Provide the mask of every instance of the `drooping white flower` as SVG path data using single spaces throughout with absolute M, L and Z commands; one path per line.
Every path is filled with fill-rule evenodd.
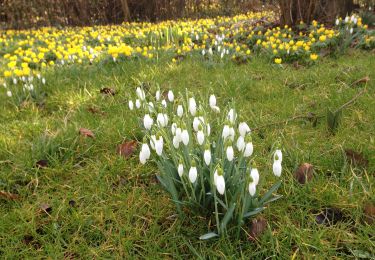
M 338 26 L 340 22 L 341 21 L 337 18 L 335 22 L 336 26 Z
M 168 118 L 167 114 L 158 113 L 157 118 L 157 122 L 160 127 L 166 127 L 168 124 Z
M 206 149 L 204 152 L 204 160 L 206 165 L 209 166 L 211 162 L 211 153 L 210 149 Z
M 224 125 L 222 133 L 222 137 L 225 141 L 227 139 L 230 134 L 230 129 L 228 125 Z
M 257 168 L 252 168 L 250 171 L 250 175 L 253 181 L 254 184 L 255 182 L 255 185 L 258 185 L 259 181 L 259 172 Z
M 276 161 L 280 161 L 281 163 L 283 158 L 282 154 L 282 151 L 279 149 L 277 149 L 274 154 L 274 160 Z
M 163 99 L 161 103 L 164 108 L 166 108 L 167 107 L 167 103 L 165 99 Z
M 136 99 L 136 100 L 135 104 L 137 109 L 139 109 L 141 107 L 141 103 L 139 99 Z
M 180 119 L 183 115 L 183 109 L 182 105 L 178 105 L 177 110 L 177 114 L 179 118 L 180 116 Z
M 197 140 L 199 145 L 202 145 L 204 141 L 205 137 L 203 131 L 199 130 L 197 133 Z
M 208 54 L 212 56 L 213 55 L 213 51 L 211 47 L 210 47 L 208 51 Z
M 217 189 L 218 193 L 222 195 L 225 193 L 225 181 L 224 176 L 223 176 L 220 174 L 218 174 L 216 178 L 215 184 Z
M 232 145 L 228 146 L 226 150 L 226 154 L 228 161 L 232 161 L 234 157 L 234 151 L 232 146 L 230 146 Z
M 232 107 L 228 113 L 227 117 L 229 121 L 233 124 L 234 124 L 237 116 L 235 111 Z
M 353 34 L 353 28 L 350 29 L 350 34 Z
M 194 98 L 192 97 L 193 98 L 189 98 L 189 110 L 192 116 L 195 116 L 196 112 L 196 102 Z
M 145 142 L 143 145 L 142 143 L 142 147 L 139 155 L 140 162 L 143 164 L 145 164 L 148 159 L 149 159 L 151 154 L 150 151 L 149 147 Z
M 8 97 L 12 97 L 12 93 L 9 89 L 6 93 Z
M 157 90 L 155 96 L 156 101 L 160 101 L 161 93 L 160 95 L 160 90 Z
M 178 168 L 178 173 L 180 177 L 182 177 L 184 170 L 183 164 L 181 163 L 179 163 Z
M 246 144 L 244 152 L 244 157 L 250 157 L 252 155 L 253 151 L 253 146 L 252 142 L 250 142 L 246 143 Z
M 172 123 L 171 127 L 171 131 L 172 135 L 175 135 L 176 133 L 177 125 L 174 121 L 174 123 Z
M 163 151 L 163 138 L 161 135 L 158 140 L 156 140 L 155 146 L 155 150 L 158 155 L 161 156 Z
M 249 192 L 251 196 L 254 196 L 256 192 L 256 184 L 252 182 L 253 183 L 249 183 L 248 190 L 249 188 Z
M 178 137 L 176 136 L 174 136 L 172 141 L 173 143 L 173 147 L 174 145 L 175 149 L 178 149 L 179 147 L 180 141 Z
M 206 127 L 207 136 L 210 136 L 211 130 L 210 123 L 209 125 L 207 122 Z
M 239 151 L 242 152 L 244 151 L 245 147 L 246 146 L 245 141 L 243 136 L 239 136 L 237 140 L 237 143 L 236 144 Z
M 155 150 L 156 138 L 156 136 L 155 135 L 151 135 L 150 140 L 150 145 L 153 150 Z
M 143 121 L 144 125 L 144 127 L 148 130 L 150 130 L 153 124 L 153 120 L 150 116 L 149 114 L 146 114 L 144 117 Z
M 209 104 L 211 108 L 216 106 L 216 99 L 215 95 L 210 95 L 209 100 Z
M 175 101 L 174 100 L 174 95 L 172 90 L 169 90 L 168 93 L 168 100 L 171 102 Z
M 189 134 L 187 130 L 186 129 L 182 131 L 181 134 L 181 139 L 184 145 L 188 145 L 189 141 Z
M 204 49 L 203 48 L 202 52 L 203 57 L 206 53 Z
M 13 78 L 13 84 L 16 85 L 17 83 L 17 79 L 15 78 Z
M 195 182 L 197 178 L 197 170 L 196 166 L 192 166 L 189 171 L 189 179 L 191 183 L 195 183 Z
M 45 78 L 42 78 L 42 84 L 45 85 L 46 83 L 46 82 Z
M 275 160 L 273 164 L 273 172 L 275 176 L 279 177 L 281 176 L 282 168 L 281 161 L 277 160 Z
M 246 122 L 241 122 L 239 125 L 238 129 L 241 136 L 244 137 L 245 137 L 245 136 L 248 132 L 252 132 L 251 131 L 249 127 Z
M 234 141 L 235 133 L 234 129 L 235 128 L 231 127 L 229 129 L 229 137 L 231 141 Z
M 218 106 L 214 106 L 210 108 L 216 113 L 220 113 L 220 108 Z
M 196 131 L 198 131 L 200 126 L 204 126 L 201 124 L 204 124 L 205 121 L 203 117 L 201 116 L 197 117 L 194 117 L 193 122 L 193 127 L 194 131 L 198 132 Z
M 154 104 L 150 101 L 148 104 L 148 109 L 150 113 L 154 111 Z
M 137 96 L 140 100 L 144 100 L 145 98 L 145 92 L 139 87 L 137 87 L 136 92 Z
M 346 22 L 344 23 L 348 23 L 349 22 L 349 18 L 350 17 L 346 16 L 344 21 Z

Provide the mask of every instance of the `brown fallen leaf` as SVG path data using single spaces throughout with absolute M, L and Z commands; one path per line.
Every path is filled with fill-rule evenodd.
M 313 165 L 312 165 L 308 163 L 303 163 L 303 164 L 299 166 L 299 168 L 295 171 L 294 176 L 296 179 L 300 184 L 304 184 L 312 179 L 313 175 Z
M 106 114 L 97 108 L 93 107 L 90 107 L 87 109 L 90 113 L 95 114 L 105 115 Z
M 2 197 L 9 200 L 17 200 L 19 197 L 19 195 L 4 191 L 0 191 L 0 197 Z
M 119 145 L 117 149 L 118 154 L 119 154 L 125 157 L 125 158 L 129 158 L 135 151 L 137 147 L 137 141 L 133 140 L 130 141 L 126 142 L 125 142 Z
M 261 217 L 252 220 L 251 226 L 249 234 L 249 240 L 254 241 L 263 233 L 267 226 L 267 222 L 265 218 Z
M 86 137 L 95 138 L 95 136 L 91 130 L 84 128 L 80 128 L 79 131 L 80 134 Z
M 44 168 L 48 167 L 48 160 L 44 159 L 37 161 L 35 166 L 37 167 L 35 168 Z
M 370 81 L 370 77 L 368 76 L 366 76 L 362 78 L 355 81 L 350 85 L 353 86 L 357 85 L 361 83 L 366 83 Z
M 362 153 L 355 152 L 354 150 L 350 149 L 345 149 L 345 154 L 348 162 L 354 165 L 356 165 L 365 168 L 368 166 L 369 161 L 366 159 Z
M 48 204 L 46 203 L 42 203 L 40 206 L 40 210 L 43 214 L 44 213 L 50 214 L 52 211 L 52 207 Z
M 372 203 L 367 203 L 364 208 L 365 221 L 370 225 L 374 223 L 375 221 L 375 205 Z
M 101 94 L 112 95 L 112 96 L 116 95 L 116 91 L 114 89 L 106 87 L 105 87 L 101 89 L 100 92 Z

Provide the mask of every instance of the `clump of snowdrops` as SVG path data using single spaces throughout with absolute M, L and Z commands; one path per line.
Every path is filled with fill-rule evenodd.
M 139 115 L 144 135 L 139 155 L 139 159 L 142 164 L 152 160 L 159 168 L 158 179 L 163 187 L 169 192 L 180 214 L 183 214 L 182 207 L 201 213 L 205 212 L 213 220 L 214 226 L 210 232 L 200 237 L 206 239 L 235 232 L 238 236 L 247 218 L 251 217 L 262 211 L 268 203 L 281 197 L 272 195 L 279 187 L 281 183 L 279 179 L 282 169 L 282 151 L 276 147 L 273 152 L 273 173 L 276 183 L 264 194 L 259 194 L 258 186 L 264 174 L 272 174 L 258 169 L 253 158 L 254 151 L 250 128 L 246 122 L 240 122 L 237 112 L 232 104 L 227 108 L 220 108 L 214 95 L 209 96 L 207 101 L 197 99 L 188 92 L 175 96 L 171 90 L 162 94 L 159 89 L 154 96 L 147 96 L 144 90 L 138 86 L 136 91 L 137 99 L 129 101 L 129 108 Z

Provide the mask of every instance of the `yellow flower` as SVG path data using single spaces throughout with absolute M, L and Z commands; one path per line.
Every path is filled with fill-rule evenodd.
M 323 42 L 326 41 L 326 36 L 325 35 L 321 35 L 319 38 L 319 41 Z
M 12 73 L 13 72 L 7 70 L 5 71 L 4 72 L 4 77 L 11 77 Z
M 248 55 L 250 55 L 251 51 L 249 50 L 247 50 L 246 53 Z
M 282 59 L 280 58 L 275 58 L 274 62 L 277 64 L 281 64 L 282 63 Z
M 318 59 L 318 55 L 314 53 L 313 52 L 310 56 L 310 59 L 314 61 Z

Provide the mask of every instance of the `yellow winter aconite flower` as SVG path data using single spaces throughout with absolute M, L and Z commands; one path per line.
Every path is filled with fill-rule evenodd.
M 318 59 L 318 55 L 316 54 L 310 54 L 310 59 L 314 61 Z
M 319 38 L 319 41 L 324 42 L 326 41 L 326 36 L 325 35 L 321 35 Z
M 280 58 L 275 58 L 274 62 L 277 64 L 281 64 L 282 63 L 282 59 Z

